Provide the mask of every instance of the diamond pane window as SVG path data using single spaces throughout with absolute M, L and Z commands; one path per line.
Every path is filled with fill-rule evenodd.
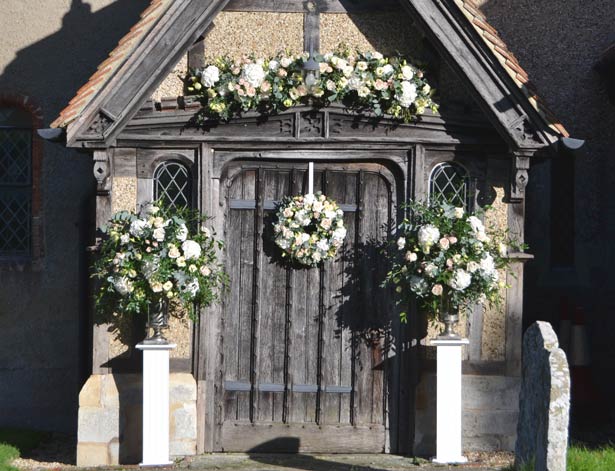
M 430 177 L 430 186 L 429 191 L 430 199 L 435 202 L 446 202 L 457 207 L 464 207 L 466 210 L 470 208 L 471 199 L 470 190 L 470 181 L 468 173 L 465 168 L 458 164 L 450 162 L 446 162 L 437 165 L 433 170 Z
M 13 108 L 0 108 L 0 256 L 29 256 L 31 243 L 32 191 L 32 128 L 30 115 L 21 109 Z
M 191 182 L 189 169 L 182 163 L 175 161 L 166 161 L 159 165 L 154 174 L 154 197 L 156 200 L 160 199 L 170 207 L 175 208 L 192 206 Z

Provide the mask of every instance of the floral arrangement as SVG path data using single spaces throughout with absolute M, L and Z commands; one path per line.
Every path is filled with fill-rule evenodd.
M 226 120 L 252 110 L 265 114 L 271 114 L 301 104 L 311 103 L 321 108 L 335 101 L 345 103 L 348 108 L 371 112 L 378 117 L 389 115 L 397 119 L 409 122 L 425 112 L 427 108 L 437 111 L 438 106 L 432 99 L 434 91 L 425 79 L 424 72 L 399 56 L 388 58 L 377 52 L 362 52 L 339 48 L 335 53 L 316 54 L 314 59 L 318 62 L 320 73 L 304 78 L 303 67 L 309 58 L 309 54 L 293 55 L 283 53 L 267 58 L 246 57 L 237 61 L 227 57 L 219 57 L 203 69 L 191 71 L 185 80 L 187 92 L 199 96 L 203 102 L 204 110 L 197 120 L 216 119 Z
M 277 212 L 277 221 L 274 225 L 275 244 L 283 250 L 282 255 L 306 266 L 316 266 L 323 261 L 335 257 L 338 249 L 342 245 L 347 232 L 343 222 L 343 212 L 336 203 L 321 193 L 290 197 L 286 197 L 279 206 Z
M 150 304 L 170 299 L 182 306 L 196 302 L 206 306 L 216 298 L 219 288 L 224 284 L 225 276 L 216 260 L 216 250 L 223 246 L 205 225 L 206 219 L 196 211 L 187 209 L 167 210 L 159 203 L 149 203 L 144 205 L 139 214 L 124 211 L 116 213 L 103 230 L 105 236 L 101 245 L 99 257 L 94 267 L 94 277 L 102 280 L 97 300 L 98 306 L 107 305 L 119 313 L 146 313 Z
M 493 229 L 488 232 L 477 214 L 470 214 L 460 207 L 454 207 L 445 203 L 434 203 L 430 205 L 412 202 L 408 207 L 412 216 L 403 220 L 398 229 L 398 237 L 394 246 L 395 257 L 391 271 L 387 275 L 386 281 L 395 286 L 397 292 L 407 297 L 414 296 L 434 317 L 449 306 L 455 310 L 468 307 L 475 303 L 498 303 L 500 289 L 505 287 L 505 281 L 501 280 L 499 270 L 505 270 L 511 261 L 507 258 L 508 250 L 524 248 L 510 239 L 506 232 Z M 405 321 L 406 312 L 400 314 Z

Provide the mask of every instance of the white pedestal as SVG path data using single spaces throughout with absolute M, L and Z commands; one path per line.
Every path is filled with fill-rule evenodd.
M 437 348 L 437 437 L 436 456 L 432 462 L 444 464 L 464 463 L 468 460 L 462 454 L 462 448 L 461 444 L 462 432 L 462 346 L 469 344 L 468 339 L 437 339 L 429 342 Z
M 143 455 L 141 466 L 169 465 L 173 463 L 169 460 L 169 352 L 177 346 L 173 344 L 148 344 L 140 343 L 135 347 L 143 351 Z

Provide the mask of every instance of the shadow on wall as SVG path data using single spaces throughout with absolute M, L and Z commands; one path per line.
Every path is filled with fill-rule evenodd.
M 44 219 L 44 267 L 40 272 L 22 271 L 7 271 L 1 273 L 0 300 L 0 340 L 4 347 L 0 351 L 0 424 L 4 426 L 74 432 L 77 421 L 77 404 L 80 385 L 89 374 L 91 356 L 88 340 L 90 331 L 87 316 L 87 265 L 84 248 L 89 242 L 89 220 L 92 214 L 89 205 L 93 190 L 92 164 L 90 158 L 55 144 L 45 143 L 43 153 L 42 187 Z M 140 13 L 150 4 L 148 0 L 107 0 L 39 2 L 35 0 L 4 1 L 14 6 L 9 15 L 2 18 L 0 30 L 11 39 L 2 43 L 0 50 L 7 63 L 0 64 L 0 94 L 25 94 L 42 107 L 44 127 L 49 124 L 95 71 L 98 65 L 137 21 Z M 38 24 L 45 28 L 59 24 L 61 18 L 61 28 L 42 39 L 44 32 L 36 30 Z M 20 50 L 11 51 L 15 44 L 27 45 Z
M 42 103 L 46 124 L 52 121 L 75 94 L 77 89 L 81 87 L 95 71 L 97 67 L 137 21 L 141 12 L 148 6 L 150 0 L 118 0 L 94 12 L 90 3 L 100 3 L 100 0 L 94 0 L 89 3 L 79 0 L 73 0 L 69 11 L 63 16 L 61 30 L 17 52 L 15 59 L 6 67 L 0 78 L 0 90 L 32 95 L 38 102 Z M 54 8 L 51 4 L 46 8 Z

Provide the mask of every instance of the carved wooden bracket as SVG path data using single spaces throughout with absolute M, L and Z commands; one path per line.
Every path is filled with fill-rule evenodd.
M 93 173 L 97 183 L 97 195 L 102 196 L 109 195 L 111 188 L 111 183 L 112 179 L 110 178 L 111 172 L 110 160 L 106 151 L 94 151 L 94 162 Z
M 529 181 L 529 176 L 528 172 L 530 167 L 530 160 L 529 156 L 523 155 L 515 152 L 513 154 L 511 176 L 511 183 L 510 202 L 521 202 L 525 197 L 525 189 Z

